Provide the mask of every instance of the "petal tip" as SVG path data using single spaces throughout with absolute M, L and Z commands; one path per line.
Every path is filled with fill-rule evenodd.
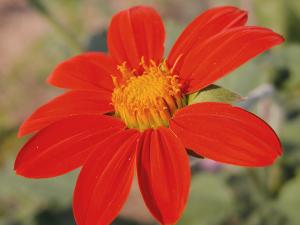
M 53 74 L 50 74 L 46 80 L 46 83 L 51 84 L 52 84 L 53 80 Z
M 19 130 L 16 136 L 18 137 L 16 138 L 22 138 L 23 136 L 23 135 L 22 131 Z
M 54 71 L 50 74 L 46 80 L 46 83 L 50 85 L 58 87 L 59 86 L 55 80 L 56 80 L 56 73 L 57 69 L 58 68 L 54 69 Z
M 26 132 L 24 132 L 24 122 L 20 127 L 17 134 L 17 138 L 21 138 L 26 135 Z
M 30 117 L 24 121 L 19 127 L 18 133 L 17 134 L 17 138 L 21 138 L 26 135 L 34 131 L 29 130 L 27 124 L 28 124 L 27 120 L 28 121 Z
M 13 169 L 15 174 L 15 175 L 24 177 L 28 177 L 30 176 L 26 176 L 24 173 L 23 171 L 22 173 L 22 168 L 20 164 L 20 161 L 17 156 L 17 160 L 16 158 Z
M 18 165 L 17 167 L 16 160 L 13 167 L 14 172 L 18 175 Z
M 280 147 L 277 151 L 278 153 L 278 157 L 283 155 L 283 150 L 281 145 Z
M 242 10 L 240 12 L 241 14 L 241 18 L 246 21 L 248 20 L 248 11 Z
M 19 129 L 17 134 L 17 138 L 21 138 L 25 136 L 26 134 L 23 130 L 22 124 L 20 128 L 21 129 Z
M 285 42 L 285 38 L 283 36 L 279 34 L 277 34 L 278 36 L 279 44 Z
M 266 30 L 270 30 L 269 31 L 272 35 L 274 41 L 274 45 L 278 45 L 284 42 L 285 42 L 285 38 L 280 34 L 279 34 L 274 31 L 270 29 L 265 28 Z
M 19 170 L 15 169 L 14 170 L 15 175 L 20 176 L 22 176 L 22 174 L 20 174 Z

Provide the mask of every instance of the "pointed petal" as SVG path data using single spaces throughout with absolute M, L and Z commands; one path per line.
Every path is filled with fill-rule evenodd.
M 197 45 L 207 40 L 213 36 L 221 32 L 237 26 L 243 26 L 247 21 L 247 12 L 241 10 L 235 7 L 226 6 L 224 7 L 218 7 L 205 11 L 204 13 L 197 17 L 189 24 L 176 41 L 173 47 L 170 52 L 168 59 L 168 63 L 173 66 L 177 60 L 179 60 L 174 71 L 178 70 L 186 55 Z
M 84 163 L 88 156 L 94 149 L 96 144 L 102 141 L 114 133 L 121 130 L 125 127 L 121 121 L 117 120 L 112 117 L 99 115 L 86 115 L 82 116 L 75 116 L 64 119 L 42 130 L 29 140 L 20 151 L 15 162 L 15 170 L 17 174 L 27 177 L 34 178 L 41 178 L 52 177 L 60 175 L 70 171 L 80 166 Z
M 75 115 L 90 114 L 103 114 L 114 110 L 111 104 L 111 93 L 104 91 L 95 91 L 73 90 L 75 91 L 70 91 L 55 98 L 46 104 L 37 109 L 20 127 L 18 135 L 19 137 L 41 129 L 47 126 L 64 118 Z
M 266 166 L 272 164 L 277 157 L 281 154 L 281 144 L 275 132 L 262 120 L 253 114 L 242 109 L 227 104 L 217 103 L 199 103 L 184 108 L 176 112 L 173 119 L 170 122 L 170 128 L 182 141 L 187 149 L 191 149 L 196 153 L 204 157 L 225 163 L 250 167 L 259 166 Z
M 185 207 L 189 192 L 190 178 L 190 170 L 188 157 L 184 147 L 178 138 L 174 134 L 172 131 L 167 128 L 162 127 L 156 130 L 147 130 L 141 138 L 139 144 L 139 149 L 137 161 L 137 169 L 140 188 L 145 202 L 150 211 L 159 222 L 163 224 L 174 224 L 180 217 Z
M 81 225 L 110 224 L 117 215 L 126 199 L 130 189 L 134 172 L 136 153 L 136 145 L 139 134 L 139 132 L 132 130 L 124 130 L 110 137 L 96 147 L 97 149 L 89 158 L 82 169 L 78 179 L 74 194 L 73 209 L 77 224 Z
M 58 87 L 70 89 L 84 89 L 101 90 L 112 91 L 114 86 L 110 75 L 117 75 L 118 73 L 116 65 L 111 58 L 102 53 L 90 52 L 76 56 L 65 61 L 58 65 L 48 79 L 48 82 L 53 85 Z
M 284 40 L 281 36 L 271 31 L 272 30 L 256 27 L 237 27 L 221 33 L 204 42 L 199 44 L 193 48 L 185 58 L 179 73 L 186 93 L 191 93 L 199 90 L 209 85 L 254 57 L 270 48 L 283 42 Z
M 108 32 L 108 44 L 109 52 L 117 62 L 119 64 L 126 62 L 129 67 L 133 69 L 138 69 L 141 58 L 144 57 L 145 61 L 153 60 L 158 63 L 163 57 L 165 34 L 164 28 L 161 17 L 158 14 L 154 9 L 150 7 L 138 6 L 122 11 L 113 17 Z

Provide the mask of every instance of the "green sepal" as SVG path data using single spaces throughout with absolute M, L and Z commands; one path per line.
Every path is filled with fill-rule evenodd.
M 217 85 L 212 84 L 201 90 L 192 94 L 188 95 L 188 105 L 204 102 L 218 102 L 227 103 L 231 104 L 238 101 L 242 101 L 244 98 L 240 95 L 230 90 Z

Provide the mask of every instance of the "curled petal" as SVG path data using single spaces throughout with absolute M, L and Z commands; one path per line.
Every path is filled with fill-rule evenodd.
M 57 176 L 75 169 L 83 164 L 91 152 L 95 149 L 95 145 L 101 142 L 114 133 L 124 129 L 124 125 L 122 122 L 111 117 L 99 115 L 86 115 L 82 116 L 73 116 L 62 120 L 53 124 L 39 132 L 28 141 L 20 151 L 15 162 L 15 170 L 17 174 L 27 177 L 34 178 L 44 178 Z
M 96 149 L 86 162 L 80 173 L 76 186 L 74 194 L 73 208 L 77 224 L 80 225 L 87 225 L 110 224 L 117 215 L 124 203 L 128 195 L 131 186 L 134 173 L 136 150 L 136 145 L 139 134 L 137 131 L 131 130 L 126 130 L 117 133 L 106 140 L 97 146 Z
M 138 156 L 137 161 L 137 168 L 139 184 L 145 203 L 155 218 L 162 224 L 174 224 L 180 217 L 185 207 L 189 192 L 190 178 L 189 160 L 184 147 L 178 138 L 174 134 L 172 131 L 167 128 L 162 127 L 156 130 L 147 130 L 140 139 Z
M 75 115 L 90 114 L 97 114 L 97 115 L 113 111 L 113 107 L 111 104 L 111 93 L 104 91 L 73 90 L 66 93 L 55 98 L 46 104 L 37 109 L 21 126 L 19 130 L 18 136 L 20 137 L 27 134 L 41 129 L 55 122 L 67 117 Z
M 126 62 L 129 67 L 133 69 L 138 69 L 140 66 L 140 61 L 143 56 L 145 61 L 154 60 L 157 64 L 162 59 L 164 48 L 165 32 L 161 17 L 159 15 L 153 8 L 141 6 L 138 6 L 122 11 L 113 17 L 108 32 L 108 44 L 109 52 L 117 62 L 119 64 Z
M 118 75 L 117 67 L 111 57 L 102 53 L 90 52 L 76 56 L 65 61 L 58 65 L 48 79 L 49 83 L 55 86 L 63 88 L 72 89 L 105 90 L 111 92 L 114 88 L 112 80 L 110 75 Z
M 184 108 L 176 112 L 173 119 L 170 122 L 170 128 L 182 141 L 187 149 L 191 149 L 197 154 L 220 162 L 243 166 L 255 167 L 258 166 L 266 166 L 272 164 L 277 157 L 282 153 L 280 141 L 274 131 L 262 120 L 253 114 L 242 109 L 227 104 L 217 103 L 199 103 Z

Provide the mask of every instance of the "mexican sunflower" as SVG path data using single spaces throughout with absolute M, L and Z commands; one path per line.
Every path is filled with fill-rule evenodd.
M 162 224 L 174 224 L 180 217 L 185 207 L 188 197 L 190 182 L 190 169 L 187 151 L 196 155 L 224 163 L 249 167 L 269 166 L 281 153 L 281 145 L 274 131 L 261 119 L 249 112 L 225 103 L 207 102 L 188 105 L 189 95 L 199 91 L 216 81 L 247 61 L 270 48 L 283 42 L 282 37 L 268 29 L 252 26 L 246 26 L 247 13 L 235 7 L 221 7 L 208 10 L 191 22 L 178 38 L 167 57 L 164 57 L 165 30 L 161 18 L 153 8 L 142 6 L 124 10 L 113 16 L 108 32 L 108 54 L 97 52 L 83 53 L 59 64 L 50 76 L 48 82 L 55 86 L 66 89 L 66 92 L 37 109 L 20 127 L 19 136 L 36 132 L 20 151 L 15 162 L 15 170 L 17 174 L 31 178 L 46 178 L 61 175 L 82 166 L 74 192 L 73 209 L 77 225 L 101 225 L 110 224 L 120 211 L 129 193 L 135 171 L 138 179 L 140 190 L 146 205 L 154 217 Z

